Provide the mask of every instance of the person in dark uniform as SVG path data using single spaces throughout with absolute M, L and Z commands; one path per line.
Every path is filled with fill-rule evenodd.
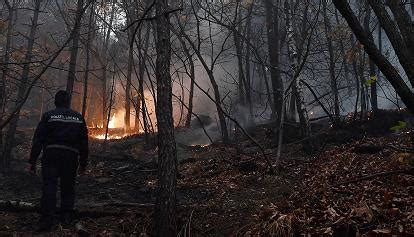
M 68 225 L 72 220 L 75 198 L 75 179 L 78 167 L 80 175 L 85 172 L 88 162 L 88 132 L 85 120 L 79 113 L 70 109 L 69 94 L 65 91 L 58 91 L 55 96 L 55 101 L 56 109 L 47 112 L 43 115 L 41 120 L 36 129 L 33 139 L 31 152 L 29 161 L 30 165 L 29 169 L 32 173 L 36 173 L 36 161 L 42 150 L 44 151 L 41 159 L 43 182 L 41 204 L 41 216 L 37 231 L 47 231 L 53 226 L 57 199 L 56 197 L 58 182 L 60 178 L 61 204 L 61 222 Z

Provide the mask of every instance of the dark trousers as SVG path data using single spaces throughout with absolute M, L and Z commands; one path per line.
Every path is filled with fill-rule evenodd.
M 69 150 L 57 149 L 46 149 L 42 158 L 42 173 L 43 181 L 41 205 L 42 216 L 46 218 L 48 217 L 52 217 L 55 213 L 57 198 L 57 192 L 58 180 L 60 180 L 61 202 L 61 212 L 63 213 L 72 212 L 74 207 L 75 195 L 75 179 L 78 166 L 78 154 Z

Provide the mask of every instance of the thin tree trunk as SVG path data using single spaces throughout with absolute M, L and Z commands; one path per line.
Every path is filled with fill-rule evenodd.
M 94 3 L 93 5 L 93 2 L 90 8 L 90 13 L 88 26 L 88 30 L 86 46 L 85 50 L 86 56 L 86 62 L 85 69 L 83 93 L 82 110 L 82 116 L 84 117 L 86 116 L 87 104 L 89 76 L 90 55 L 90 46 L 92 38 L 92 32 L 94 28 L 93 25 Z
M 272 95 L 269 84 L 268 79 L 266 68 L 262 63 L 261 68 L 263 75 L 263 79 L 265 84 L 267 97 L 268 97 L 268 102 L 271 106 L 272 108 L 273 106 L 273 100 Z
M 135 28 L 131 27 L 128 30 L 128 42 L 132 42 L 129 45 L 128 63 L 127 70 L 126 78 L 125 95 L 125 113 L 124 122 L 125 126 L 124 128 L 127 133 L 131 130 L 130 126 L 131 126 L 130 122 L 131 114 L 131 83 L 132 71 L 134 63 L 134 46 L 133 41 L 135 36 L 133 35 L 134 33 L 134 29 Z M 134 8 L 136 6 L 129 7 L 126 5 L 127 14 L 127 18 L 128 26 L 134 20 L 135 16 L 133 7 Z
M 115 5 L 116 1 L 112 0 L 112 9 L 110 14 L 110 18 L 108 28 L 105 34 L 104 48 L 103 50 L 104 58 L 104 62 L 102 76 L 102 102 L 103 121 L 103 125 L 104 129 L 109 121 L 110 120 L 106 120 L 107 110 L 108 109 L 107 104 L 107 75 L 107 66 L 108 62 L 107 51 L 109 46 L 110 36 L 112 29 L 112 25 L 114 20 L 115 10 Z
M 213 89 L 217 113 L 218 114 L 221 131 L 222 138 L 224 143 L 229 143 L 230 139 L 229 138 L 225 116 L 222 110 L 221 105 L 222 104 L 221 99 L 219 88 L 217 83 L 215 79 L 213 71 L 210 69 L 203 57 L 201 53 L 196 46 L 189 36 L 187 34 L 183 34 L 183 36 L 191 46 L 195 52 L 198 58 L 206 71 L 212 85 Z M 181 30 L 181 32 L 184 32 L 184 29 L 181 23 L 178 20 L 178 24 Z
M 253 105 L 251 89 L 252 84 L 251 79 L 251 68 L 250 64 L 251 56 L 251 47 L 250 43 L 246 43 L 246 50 L 245 65 L 245 69 L 246 85 L 245 89 L 246 100 L 248 104 L 249 108 L 249 123 L 254 122 L 253 117 Z M 252 13 L 254 5 L 254 1 L 253 0 L 248 8 L 248 9 L 246 25 L 246 40 L 249 41 L 251 40 L 252 30 Z
M 289 111 L 287 115 L 289 121 L 296 122 L 296 101 L 295 94 L 293 93 L 290 94 L 289 107 Z
M 278 123 L 280 123 L 281 115 L 283 104 L 284 88 L 280 70 L 280 47 L 279 12 L 279 5 L 280 1 L 276 0 L 277 3 L 275 7 L 272 0 L 264 0 L 266 20 L 267 34 L 267 40 L 268 50 L 270 65 L 270 72 L 272 84 L 273 101 L 274 103 L 272 107 L 274 117 Z
M 6 82 L 8 71 L 8 64 L 10 61 L 10 53 L 12 37 L 14 18 L 14 0 L 11 6 L 8 1 L 5 1 L 6 5 L 8 9 L 8 22 L 7 31 L 6 42 L 3 61 L 4 65 L 2 67 L 2 75 L 0 83 L 0 125 L 3 119 L 6 103 Z M 4 171 L 6 166 L 6 160 L 2 155 L 2 159 L 0 161 L 0 171 Z M 0 152 L 3 148 L 3 129 L 0 129 Z
M 327 14 L 327 0 L 323 0 L 322 2 L 323 8 L 323 13 L 325 30 L 325 34 L 327 41 L 328 50 L 329 56 L 329 68 L 330 78 L 331 88 L 334 99 L 334 125 L 338 125 L 340 121 L 339 97 L 336 75 L 335 74 L 335 57 L 332 36 L 331 24 L 329 18 Z
M 365 60 L 364 53 L 361 53 L 359 63 L 359 68 L 358 73 L 359 77 L 360 87 L 361 97 L 360 95 L 361 103 L 361 108 L 360 119 L 362 120 L 366 117 L 367 109 L 367 102 L 366 98 L 365 77 L 364 73 L 365 71 Z
M 411 6 L 412 15 L 414 15 L 414 0 L 411 0 L 410 6 Z
M 355 120 L 358 112 L 358 106 L 360 93 L 360 89 L 359 76 L 357 62 L 358 59 L 356 58 L 354 58 L 352 62 L 352 65 L 355 77 L 356 92 L 356 96 L 354 110 L 354 115 L 353 119 Z
M 377 78 L 375 64 L 372 59 L 369 59 L 369 82 L 371 94 L 370 97 L 371 107 L 374 113 L 378 110 L 377 93 L 377 82 L 378 76 Z M 364 21 L 364 27 L 367 32 L 367 34 L 370 34 L 371 30 L 370 30 L 371 10 L 369 6 L 368 1 L 365 8 L 366 10 L 366 15 Z
M 190 127 L 192 118 L 193 110 L 193 103 L 195 83 L 195 69 L 193 57 L 185 42 L 183 38 L 183 33 L 184 35 L 183 29 L 180 29 L 181 34 L 176 34 L 178 39 L 179 40 L 184 53 L 187 58 L 190 69 L 189 74 L 188 72 L 190 79 L 190 87 L 188 103 L 187 110 L 187 114 L 185 123 L 185 127 Z M 178 16 L 176 14 L 175 16 L 176 20 L 178 21 L 180 20 Z
M 177 174 L 177 156 L 174 132 L 172 101 L 172 84 L 170 72 L 171 49 L 169 19 L 169 15 L 165 14 L 169 9 L 167 0 L 159 0 L 156 4 L 156 19 L 156 50 L 157 54 L 156 63 L 157 95 L 157 105 L 156 110 L 158 130 L 158 188 L 155 220 L 156 236 L 161 237 L 174 237 L 177 235 L 176 214 L 176 196 Z
M 381 26 L 378 26 L 378 43 L 379 51 L 382 55 L 383 42 L 382 44 L 382 30 Z M 381 74 L 381 72 L 378 67 L 376 67 L 377 71 L 377 84 L 380 80 Z
M 189 52 L 188 48 L 186 47 L 185 47 L 184 51 L 187 55 L 189 61 L 190 69 L 190 81 L 191 79 L 190 85 L 190 89 L 188 103 L 188 108 L 186 120 L 185 125 L 186 127 L 190 127 L 192 118 L 193 110 L 193 104 L 194 92 L 195 84 L 194 86 L 195 78 L 195 69 L 192 55 Z
M 136 117 L 136 129 L 138 129 L 138 125 L 137 122 L 140 110 L 141 110 L 142 118 L 142 123 L 144 134 L 146 144 L 149 145 L 149 133 L 148 129 L 149 127 L 147 114 L 148 114 L 145 97 L 144 86 L 144 74 L 147 68 L 146 65 L 147 53 L 149 45 L 149 39 L 151 27 L 148 24 L 145 36 L 144 46 L 142 50 L 143 51 L 139 50 L 139 75 L 138 80 L 139 87 L 137 105 L 141 108 L 136 108 L 137 113 L 138 113 Z M 140 44 L 137 44 L 137 47 L 141 48 Z M 149 76 L 148 78 L 150 80 L 151 80 Z
M 69 100 L 71 103 L 72 99 L 73 89 L 76 76 L 76 69 L 78 50 L 80 34 L 81 23 L 75 30 L 74 38 L 73 36 L 72 42 L 70 59 L 68 75 L 67 82 L 66 91 L 68 92 L 69 96 Z M 80 22 L 83 14 L 83 9 L 84 1 L 82 0 L 78 0 L 77 2 L 77 6 L 75 22 Z
M 7 171 L 9 169 L 11 154 L 12 149 L 14 145 L 14 137 L 16 132 L 17 126 L 19 119 L 20 109 L 17 109 L 17 113 L 12 119 L 10 123 L 7 131 L 6 138 L 3 150 L 3 160 L 4 162 L 3 171 Z M 38 19 L 41 2 L 43 0 L 35 0 L 35 7 L 31 25 L 30 32 L 28 38 L 28 42 L 27 49 L 25 57 L 24 62 L 30 62 L 33 57 L 33 48 L 35 41 L 36 34 L 38 25 Z M 30 63 L 26 63 L 23 67 L 21 79 L 18 89 L 16 102 L 14 106 L 16 109 L 24 98 L 29 82 Z
M 233 32 L 233 36 L 235 45 L 237 59 L 238 65 L 238 86 L 239 102 L 241 105 L 245 105 L 246 101 L 245 96 L 245 90 L 248 89 L 244 87 L 245 81 L 246 81 L 243 68 L 243 60 L 242 56 L 243 46 L 242 42 L 239 36 L 238 35 L 238 30 L 235 30 L 242 28 L 238 25 L 242 23 L 239 21 L 241 18 L 241 11 L 239 8 L 239 2 L 237 2 L 237 7 L 236 5 L 234 24 L 235 24 Z
M 346 53 L 344 44 L 342 40 L 340 40 L 339 43 L 340 51 L 342 58 L 344 70 L 345 79 L 347 83 L 348 89 L 348 95 L 351 96 L 352 94 L 352 89 L 351 85 L 352 81 L 350 77 L 350 71 L 348 62 L 346 57 Z M 337 9 L 335 9 L 335 16 L 337 25 L 341 24 L 340 23 L 340 22 Z
M 281 119 L 279 124 L 278 141 L 276 155 L 276 165 L 277 169 L 279 169 L 280 163 L 281 154 L 282 150 L 283 142 L 284 122 L 285 114 L 285 106 L 283 106 L 282 109 Z
M 124 119 L 125 127 L 125 131 L 128 132 L 130 131 L 130 127 L 131 107 L 131 80 L 133 63 L 134 59 L 133 54 L 133 44 L 130 44 L 128 58 L 127 76 L 126 80 L 125 97 L 125 115 Z
M 113 101 L 113 97 L 115 82 L 115 72 L 113 72 L 112 84 L 111 88 L 110 97 L 109 105 L 107 117 L 107 121 L 110 121 L 112 109 Z M 107 122 L 105 128 L 105 135 L 103 147 L 103 148 L 104 153 L 107 149 L 107 142 L 109 130 L 109 122 Z
M 288 42 L 288 54 L 290 65 L 290 72 L 292 76 L 292 92 L 296 99 L 296 105 L 302 132 L 302 136 L 306 138 L 310 137 L 311 133 L 310 129 L 309 120 L 306 108 L 305 103 L 303 92 L 303 86 L 298 77 L 299 77 L 298 71 L 299 69 L 299 56 L 298 47 L 296 43 L 298 41 L 296 37 L 298 37 L 297 32 L 295 32 L 295 16 L 296 18 L 295 10 L 287 3 L 286 5 L 287 9 L 286 13 L 287 15 L 286 19 L 287 19 L 288 34 L 287 38 Z M 312 143 L 309 139 L 305 139 L 303 146 L 304 150 L 308 152 L 312 151 Z

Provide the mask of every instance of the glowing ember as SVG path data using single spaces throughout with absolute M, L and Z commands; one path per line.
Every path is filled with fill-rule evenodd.
M 107 139 L 110 140 L 114 140 L 121 139 L 131 134 L 117 135 L 112 135 L 108 134 Z M 93 136 L 95 138 L 100 140 L 104 140 L 105 138 L 105 134 L 101 134 Z

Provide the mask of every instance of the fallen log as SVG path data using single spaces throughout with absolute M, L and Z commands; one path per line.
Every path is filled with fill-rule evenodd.
M 352 180 L 347 181 L 335 184 L 334 186 L 339 186 L 357 182 L 362 181 L 369 180 L 378 177 L 382 176 L 386 176 L 398 174 L 403 174 L 414 175 L 414 168 L 410 168 L 412 169 L 400 170 L 390 171 L 378 173 L 361 177 L 360 178 L 356 178 Z

